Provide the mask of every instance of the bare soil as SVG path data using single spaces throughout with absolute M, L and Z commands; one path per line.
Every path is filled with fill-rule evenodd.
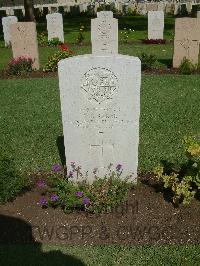
M 18 197 L 13 201 L 0 206 L 0 243 L 19 243 L 36 242 L 54 244 L 79 244 L 84 245 L 107 244 L 124 244 L 137 245 L 154 244 L 158 245 L 169 244 L 195 244 L 200 242 L 200 201 L 195 198 L 189 206 L 174 206 L 170 200 L 170 193 L 162 189 L 151 174 L 141 176 L 138 186 L 132 189 L 130 192 L 128 200 L 125 204 L 115 209 L 110 213 L 106 213 L 99 215 L 76 211 L 66 215 L 60 208 L 48 208 L 44 209 L 38 204 L 40 196 L 37 190 L 30 191 Z

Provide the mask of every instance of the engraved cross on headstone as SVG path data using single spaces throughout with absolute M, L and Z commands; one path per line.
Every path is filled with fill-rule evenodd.
M 102 144 L 98 145 L 94 144 L 96 145 L 90 145 L 91 148 L 96 147 L 100 147 L 101 149 L 102 157 L 104 152 L 103 140 L 102 139 Z
M 101 154 L 103 157 L 104 151 L 104 143 L 102 138 L 101 144 L 94 144 L 90 145 L 90 148 L 96 147 L 100 147 L 101 149 Z M 98 133 L 102 134 L 105 133 L 101 131 Z

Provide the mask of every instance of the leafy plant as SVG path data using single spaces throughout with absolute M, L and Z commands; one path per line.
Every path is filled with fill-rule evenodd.
M 190 60 L 185 57 L 184 57 L 181 63 L 180 68 L 180 73 L 185 75 L 189 75 L 193 73 L 196 69 L 196 67 L 192 64 Z
M 46 34 L 44 33 L 40 33 L 40 35 L 39 33 L 37 37 L 38 39 L 38 45 L 42 47 L 48 46 L 48 38 Z
M 128 43 L 129 40 L 131 35 L 134 31 L 135 30 L 125 28 L 124 29 L 121 33 L 121 36 L 122 40 L 124 43 Z
M 69 47 L 64 44 L 60 44 L 62 45 L 59 45 L 59 49 L 55 54 L 48 58 L 48 62 L 46 64 L 43 69 L 43 72 L 52 72 L 57 71 L 58 66 L 58 62 L 63 59 L 73 56 L 74 52 L 69 49 Z
M 91 185 L 87 181 L 87 176 L 84 177 L 81 171 L 81 167 L 74 164 L 76 163 L 71 163 L 71 170 L 63 176 L 63 169 L 57 165 L 56 171 L 54 166 L 51 172 L 47 173 L 39 171 L 38 173 L 34 173 L 33 176 L 34 182 L 40 191 L 41 195 L 40 203 L 42 207 L 60 207 L 66 212 L 70 212 L 75 209 L 82 210 L 94 213 L 110 212 L 112 208 L 116 207 L 125 202 L 128 196 L 128 193 L 132 185 L 127 179 L 121 179 L 120 177 L 123 171 L 122 166 L 117 164 L 116 170 L 112 169 L 112 165 L 109 166 L 109 171 L 103 178 L 97 177 L 97 169 L 94 169 L 93 173 L 94 175 L 94 181 Z M 82 180 L 76 183 L 72 182 L 72 180 L 75 176 Z
M 10 158 L 5 152 L 1 150 L 0 153 L 0 203 L 4 203 L 11 199 L 15 197 L 26 188 L 30 186 L 29 180 L 22 174 L 16 169 L 13 159 Z
M 156 55 L 146 54 L 147 53 L 142 53 L 140 57 L 139 55 L 140 61 L 141 59 L 141 64 L 142 70 L 148 70 L 152 69 L 156 66 L 157 60 L 155 56 Z
M 19 75 L 19 74 L 33 71 L 33 61 L 30 57 L 22 56 L 11 60 L 8 65 L 8 69 L 7 70 L 9 74 L 14 75 Z
M 166 174 L 163 167 L 159 166 L 154 170 L 155 175 L 156 173 L 157 178 L 163 182 L 165 188 L 171 189 L 173 196 L 173 202 L 177 204 L 181 202 L 186 205 L 190 203 L 200 189 L 200 143 L 195 137 L 184 138 L 185 151 L 188 159 L 184 167 L 180 168 L 179 172 L 171 170 L 170 174 Z
M 53 47 L 55 47 L 62 44 L 62 42 L 58 39 L 60 38 L 52 38 L 52 39 L 48 41 L 48 46 Z
M 82 44 L 83 40 L 85 39 L 84 34 L 85 27 L 82 25 L 81 24 L 77 38 L 77 44 Z

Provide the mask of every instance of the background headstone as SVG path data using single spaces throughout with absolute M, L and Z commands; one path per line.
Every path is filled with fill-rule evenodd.
M 75 162 L 82 167 L 83 174 L 88 171 L 89 182 L 91 182 L 92 171 L 97 167 L 99 176 L 104 175 L 109 164 L 112 163 L 116 166 L 119 163 L 123 165 L 124 170 L 122 178 L 128 174 L 132 173 L 132 181 L 136 180 L 137 175 L 138 157 L 139 131 L 140 97 L 141 67 L 141 63 L 138 58 L 123 55 L 109 56 L 84 55 L 66 59 L 60 61 L 58 66 L 62 117 L 66 158 L 66 163 L 69 167 L 71 162 Z
M 118 20 L 109 16 L 111 15 L 110 11 L 107 17 L 105 15 L 106 11 L 103 11 L 103 15 L 99 14 L 97 18 L 91 20 L 91 33 L 92 49 L 92 53 L 95 54 L 103 55 L 110 54 L 118 54 Z
M 198 62 L 199 49 L 200 35 L 200 19 L 194 18 L 177 18 L 175 21 L 175 31 L 174 46 L 173 63 L 173 67 L 176 68 L 180 67 L 182 61 L 184 57 L 185 57 L 190 60 L 193 64 L 197 64 Z
M 157 11 L 158 9 L 158 4 L 156 3 L 147 3 L 146 5 L 148 13 L 150 11 Z
M 2 19 L 3 31 L 4 35 L 5 47 L 9 47 L 11 44 L 11 40 L 10 25 L 18 22 L 18 21 L 17 17 L 13 16 L 9 16 L 7 17 L 3 17 Z
M 33 59 L 33 68 L 37 70 L 39 69 L 39 65 L 38 46 L 37 39 L 36 24 L 33 22 L 20 22 L 13 24 L 10 26 L 11 38 L 13 57 L 14 58 L 16 58 L 22 56 L 27 56 Z
M 159 39 L 163 39 L 164 23 L 164 12 L 162 11 L 149 11 L 148 14 L 148 39 L 155 39 L 153 40 Z
M 54 13 L 52 14 L 48 14 L 46 17 L 47 21 L 48 39 L 48 40 L 52 40 L 54 38 L 59 38 L 60 41 L 64 43 L 63 23 L 63 19 L 62 14 L 58 13 Z
M 107 19 L 108 18 L 113 18 L 113 12 L 111 11 L 100 11 L 102 12 L 97 12 L 97 18 Z

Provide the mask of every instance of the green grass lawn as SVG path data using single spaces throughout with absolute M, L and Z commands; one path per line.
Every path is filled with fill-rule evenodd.
M 200 266 L 200 250 L 199 246 L 174 246 L 152 247 L 148 246 L 140 247 L 118 246 L 115 245 L 111 246 L 97 246 L 91 247 L 71 246 L 67 247 L 61 246 L 51 246 L 38 244 L 36 245 L 26 245 L 20 246 L 18 245 L 0 246 L 0 256 L 2 265 L 11 266 L 11 265 L 28 266 L 55 266 L 95 266 L 114 266 L 116 265 L 127 266 L 131 265 L 136 266 L 158 266 L 162 265 L 167 266 Z
M 57 141 L 62 134 L 62 128 L 60 106 L 58 82 L 58 78 L 46 78 L 44 79 L 32 79 L 2 80 L 0 84 L 0 120 L 1 126 L 0 130 L 1 138 L 0 146 L 5 147 L 14 157 L 19 168 L 26 170 L 33 169 L 39 165 L 46 167 L 50 167 L 53 163 L 60 162 Z M 139 153 L 139 170 L 150 170 L 162 160 L 181 162 L 184 158 L 184 152 L 182 144 L 182 139 L 186 136 L 200 133 L 200 109 L 199 104 L 200 92 L 199 88 L 200 76 L 190 75 L 192 76 L 167 75 L 163 76 L 155 75 L 146 75 L 142 77 L 141 98 L 140 140 Z

